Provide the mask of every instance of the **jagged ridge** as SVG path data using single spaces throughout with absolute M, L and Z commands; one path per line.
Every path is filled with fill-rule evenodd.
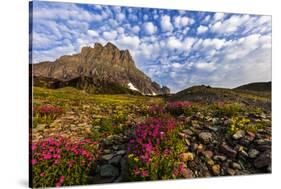
M 33 64 L 32 72 L 34 77 L 34 86 L 43 86 L 51 88 L 54 88 L 62 86 L 66 86 L 70 83 L 75 86 L 79 86 L 78 88 L 85 89 L 90 92 L 97 93 L 101 91 L 107 92 L 103 88 L 109 88 L 108 83 L 113 84 L 119 88 L 124 88 L 134 90 L 146 95 L 161 94 L 166 94 L 170 93 L 170 89 L 164 86 L 161 88 L 159 84 L 153 81 L 146 75 L 136 67 L 133 59 L 128 50 L 119 50 L 113 43 L 108 43 L 104 46 L 98 43 L 96 43 L 93 48 L 91 47 L 83 47 L 80 53 L 78 54 L 63 56 L 52 62 L 42 62 L 37 64 Z M 117 90 L 116 93 L 128 93 L 123 90 Z M 49 83 L 60 83 L 59 85 L 52 85 Z M 76 79 L 80 81 L 79 83 L 75 83 Z M 56 82 L 52 81 L 56 79 Z M 111 93 L 115 93 L 112 90 Z

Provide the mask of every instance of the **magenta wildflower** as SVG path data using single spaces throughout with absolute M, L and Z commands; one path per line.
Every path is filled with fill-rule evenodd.
M 31 163 L 33 164 L 31 165 L 35 165 L 37 162 L 37 160 L 36 159 L 32 159 Z

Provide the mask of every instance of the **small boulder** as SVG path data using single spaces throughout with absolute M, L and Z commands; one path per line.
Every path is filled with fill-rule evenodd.
M 126 151 L 124 150 L 120 150 L 115 153 L 118 155 L 122 155 L 126 154 Z
M 181 161 L 185 162 L 189 161 L 193 161 L 194 159 L 194 154 L 189 152 L 185 153 L 180 154 L 180 157 Z
M 218 164 L 216 164 L 212 166 L 212 170 L 213 174 L 217 176 L 218 175 L 220 174 L 220 165 Z
M 103 160 L 108 161 L 112 159 L 114 155 L 112 154 L 106 154 L 108 155 L 103 155 L 102 158 Z
M 209 150 L 205 150 L 207 151 L 203 151 L 202 154 L 203 154 L 205 158 L 209 159 L 213 157 L 213 152 Z
M 119 175 L 119 171 L 116 167 L 109 164 L 105 165 L 104 164 L 101 168 L 100 175 L 103 177 L 117 177 Z
M 236 171 L 230 168 L 227 168 L 227 173 L 232 176 L 236 174 Z
M 243 138 L 245 135 L 245 131 L 244 130 L 240 130 L 236 132 L 232 137 L 233 139 L 237 140 Z
M 222 162 L 226 160 L 227 158 L 225 156 L 221 155 L 216 155 L 212 158 L 216 161 L 221 161 Z
M 209 132 L 201 132 L 199 135 L 199 139 L 205 144 L 207 144 L 211 142 L 212 142 L 213 138 L 213 135 Z
M 271 152 L 269 151 L 267 151 L 259 155 L 259 157 L 255 159 L 254 164 L 255 167 L 259 169 L 262 168 L 267 167 L 271 165 Z
M 235 158 L 237 154 L 237 151 L 236 151 L 227 145 L 228 144 L 223 143 L 220 147 L 220 151 L 227 156 L 231 158 Z
M 111 164 L 117 166 L 119 165 L 122 157 L 119 155 L 118 155 L 114 157 L 110 160 L 109 159 L 109 164 Z
M 254 149 L 250 149 L 248 152 L 249 157 L 252 158 L 256 158 L 259 154 L 260 152 L 258 150 Z
M 241 170 L 242 169 L 240 164 L 235 162 L 232 163 L 232 168 L 235 169 Z

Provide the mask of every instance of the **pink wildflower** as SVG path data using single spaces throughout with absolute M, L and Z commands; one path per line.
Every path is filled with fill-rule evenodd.
M 31 162 L 33 166 L 34 165 L 37 163 L 37 160 L 34 159 L 33 158 Z

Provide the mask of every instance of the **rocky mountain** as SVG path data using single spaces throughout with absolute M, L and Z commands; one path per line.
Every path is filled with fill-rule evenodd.
M 267 92 L 269 91 L 270 93 L 271 89 L 271 82 L 258 82 L 254 83 L 251 83 L 237 87 L 237 88 L 234 89 L 236 90 L 240 90 L 255 91 L 259 91 L 263 92 L 261 91 Z
M 52 62 L 48 61 L 32 64 L 33 84 L 34 86 L 38 86 L 50 88 L 59 88 L 67 86 L 70 86 L 85 90 L 92 93 L 108 93 L 112 94 L 121 93 L 129 93 L 149 95 L 170 94 L 170 89 L 164 86 L 162 87 L 157 83 L 153 81 L 146 75 L 136 67 L 133 59 L 128 50 L 119 50 L 113 43 L 108 43 L 104 46 L 98 43 L 95 43 L 94 47 L 83 47 L 80 53 L 78 54 L 63 56 Z

